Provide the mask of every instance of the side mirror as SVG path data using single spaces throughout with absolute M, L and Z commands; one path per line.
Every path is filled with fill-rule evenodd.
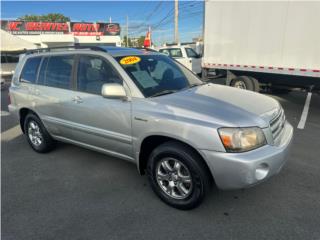
M 106 83 L 108 84 L 103 84 L 101 91 L 101 95 L 105 98 L 126 99 L 127 97 L 124 87 L 122 85 L 115 83 Z

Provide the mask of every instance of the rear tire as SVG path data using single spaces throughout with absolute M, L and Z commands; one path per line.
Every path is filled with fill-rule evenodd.
M 260 84 L 258 80 L 250 76 L 249 77 L 253 83 L 254 87 L 254 91 L 256 92 L 260 92 Z
M 55 147 L 56 143 L 56 142 L 49 134 L 41 121 L 35 114 L 29 113 L 26 117 L 24 123 L 24 132 L 28 142 L 30 145 L 36 152 L 41 153 L 45 153 L 50 151 Z
M 211 185 L 211 179 L 210 174 L 207 169 L 200 156 L 191 148 L 181 143 L 174 141 L 169 141 L 155 148 L 152 152 L 149 158 L 147 168 L 147 173 L 149 181 L 153 190 L 159 198 L 167 204 L 173 207 L 184 210 L 192 209 L 198 206 L 204 199 Z
M 237 77 L 232 80 L 230 85 L 233 87 L 237 88 L 242 89 L 253 91 L 255 91 L 255 88 L 254 81 L 250 78 L 246 76 L 239 76 L 241 77 Z

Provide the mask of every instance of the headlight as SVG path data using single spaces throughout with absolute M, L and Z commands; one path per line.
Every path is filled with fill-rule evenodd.
M 222 142 L 227 152 L 243 152 L 255 149 L 260 147 L 266 144 L 266 141 L 265 136 L 263 132 L 260 128 L 256 127 L 250 127 L 248 128 L 222 128 L 218 129 L 219 134 Z

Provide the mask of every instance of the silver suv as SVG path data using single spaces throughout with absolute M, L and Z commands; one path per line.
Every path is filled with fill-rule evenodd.
M 278 173 L 284 164 L 286 155 L 293 135 L 293 127 L 286 121 L 283 109 L 278 102 L 270 97 L 244 90 L 202 82 L 190 71 L 164 54 L 135 49 L 108 47 L 67 48 L 40 50 L 27 53 L 17 66 L 10 89 L 10 111 L 19 118 L 21 127 L 31 147 L 41 154 L 53 149 L 56 141 L 67 142 L 127 160 L 136 164 L 140 173 L 147 173 L 152 189 L 166 203 L 179 209 L 190 209 L 196 207 L 203 199 L 213 183 L 220 189 L 236 189 L 249 187 L 261 182 Z

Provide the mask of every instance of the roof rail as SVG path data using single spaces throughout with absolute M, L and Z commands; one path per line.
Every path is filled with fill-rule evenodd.
M 134 47 L 135 49 L 148 51 L 153 52 L 159 52 L 156 50 L 151 48 L 139 47 Z
M 29 50 L 26 51 L 25 55 L 36 53 L 49 52 L 53 50 L 66 49 L 88 49 L 96 51 L 101 51 L 106 52 L 108 51 L 104 48 L 97 46 L 87 46 L 81 45 L 83 46 L 76 45 L 74 46 L 63 46 L 55 47 L 45 48 L 41 48 Z

